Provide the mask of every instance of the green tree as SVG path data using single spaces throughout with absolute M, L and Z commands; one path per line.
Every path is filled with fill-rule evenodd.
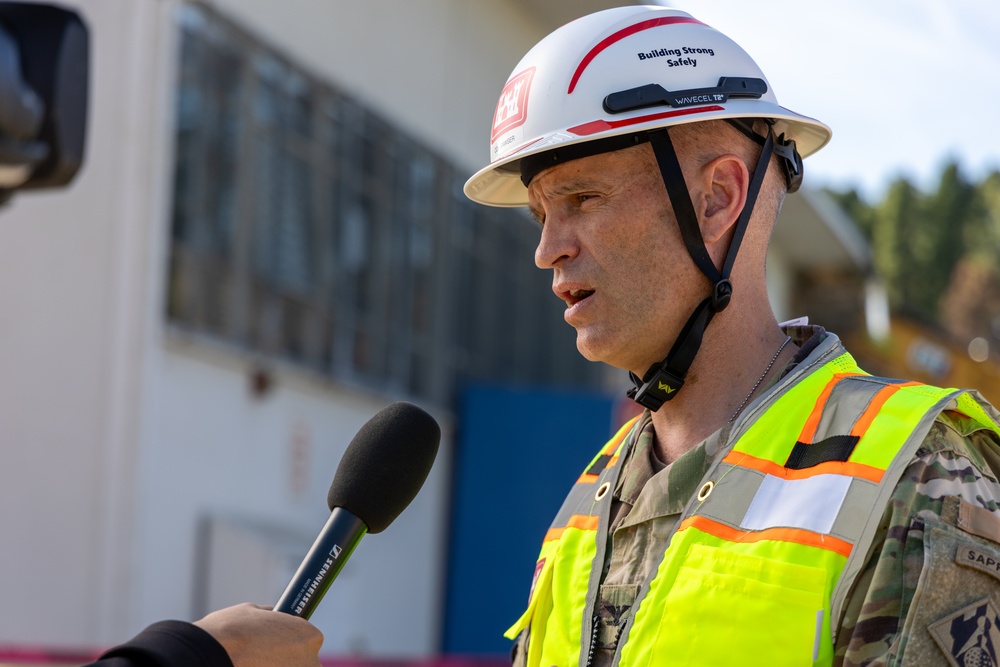
M 898 309 L 911 305 L 914 288 L 910 281 L 914 262 L 912 235 L 914 221 L 920 217 L 920 194 L 906 178 L 899 178 L 891 184 L 883 201 L 878 204 L 873 211 L 871 244 L 876 272 L 885 280 L 891 305 Z
M 831 196 L 848 215 L 869 242 L 871 241 L 875 218 L 873 206 L 867 202 L 857 189 L 852 188 L 843 192 L 827 189 L 826 193 Z
M 977 219 L 966 227 L 965 239 L 967 251 L 982 260 L 996 265 L 1000 263 L 1000 171 L 993 171 L 987 175 L 977 187 L 977 207 L 976 211 Z
M 955 269 L 963 259 L 974 257 L 980 262 L 1000 264 L 1000 172 L 992 172 L 979 184 L 966 178 L 957 162 L 953 161 L 945 165 L 932 191 L 923 193 L 906 178 L 899 178 L 892 182 L 881 200 L 870 205 L 855 189 L 830 193 L 857 225 L 871 244 L 875 271 L 885 280 L 893 309 L 927 321 L 938 321 L 941 301 L 953 280 Z
M 913 217 L 910 228 L 904 234 L 909 250 L 908 264 L 901 277 L 907 283 L 904 292 L 908 301 L 920 315 L 928 319 L 937 319 L 938 303 L 949 283 L 954 269 L 966 250 L 965 227 L 973 225 L 978 210 L 976 186 L 965 179 L 957 163 L 951 162 L 943 169 L 936 191 L 925 197 L 918 214 Z

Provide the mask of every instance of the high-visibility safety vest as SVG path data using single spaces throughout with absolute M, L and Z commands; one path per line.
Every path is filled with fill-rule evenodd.
M 831 664 L 836 631 L 847 594 L 861 569 L 892 491 L 939 413 L 951 409 L 1000 434 L 996 411 L 977 394 L 870 376 L 861 371 L 849 354 L 844 353 L 812 370 L 793 371 L 767 400 L 734 427 L 728 451 L 707 472 L 698 493 L 685 508 L 651 581 L 644 582 L 620 637 L 615 660 L 620 667 L 759 664 L 774 667 Z M 528 629 L 527 664 L 531 667 L 587 665 L 592 648 L 595 604 L 605 557 L 610 505 L 619 470 L 619 456 L 634 427 L 635 419 L 611 439 L 576 483 L 542 544 L 528 609 L 506 634 L 511 639 Z

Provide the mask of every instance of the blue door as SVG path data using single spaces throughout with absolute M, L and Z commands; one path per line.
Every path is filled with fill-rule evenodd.
M 614 401 L 604 394 L 474 385 L 464 390 L 460 403 L 454 467 L 443 650 L 448 654 L 509 655 L 510 643 L 502 634 L 524 611 L 540 542 L 571 485 L 615 429 L 612 415 Z

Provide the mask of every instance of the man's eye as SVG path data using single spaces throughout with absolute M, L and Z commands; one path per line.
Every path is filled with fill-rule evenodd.
M 540 211 L 536 210 L 530 207 L 527 211 L 529 217 L 536 222 L 541 226 L 545 225 L 544 224 L 544 214 Z

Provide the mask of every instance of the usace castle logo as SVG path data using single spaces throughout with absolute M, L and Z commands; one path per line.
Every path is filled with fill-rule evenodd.
M 532 67 L 510 78 L 501 93 L 495 113 L 491 137 L 491 141 L 495 142 L 498 136 L 507 131 L 517 127 L 524 123 L 527 117 L 527 102 L 532 78 L 536 68 Z

